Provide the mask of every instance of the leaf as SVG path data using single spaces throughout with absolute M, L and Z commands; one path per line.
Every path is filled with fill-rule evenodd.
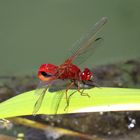
M 67 110 L 65 112 L 64 109 L 66 105 L 66 100 L 65 96 L 63 96 L 60 102 L 57 114 L 78 113 L 86 112 L 90 112 L 111 111 L 125 111 L 136 110 L 140 110 L 140 89 L 119 88 L 113 88 L 101 87 L 103 88 L 99 88 L 85 89 L 84 92 L 89 94 L 90 98 L 86 96 L 81 96 L 77 91 L 70 99 L 70 104 Z M 34 95 L 35 90 L 27 92 L 26 92 L 1 103 L 0 104 L 0 118 L 8 118 L 17 116 L 28 115 L 32 115 L 33 110 L 36 100 L 37 102 L 38 96 Z M 47 91 L 44 98 L 42 105 L 37 114 L 54 114 L 53 106 L 54 106 L 56 102 L 58 102 L 59 98 L 55 98 L 56 92 L 49 92 Z M 75 90 L 70 90 L 71 93 Z

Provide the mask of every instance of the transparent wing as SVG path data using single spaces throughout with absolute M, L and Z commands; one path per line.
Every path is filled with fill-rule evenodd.
M 39 97 L 36 102 L 34 106 L 33 113 L 33 115 L 37 115 L 36 114 L 39 110 L 42 104 L 42 102 L 44 98 L 45 94 L 49 87 L 49 85 L 50 87 L 53 81 L 46 82 L 40 81 L 39 82 L 39 83 L 35 92 L 35 95 L 39 96 Z
M 61 89 L 62 90 L 57 91 L 57 92 L 54 97 L 55 99 L 55 103 L 53 103 L 51 107 L 53 111 L 54 114 L 57 114 L 59 107 L 60 104 L 62 99 L 65 94 L 66 91 Z
M 53 107 L 51 107 L 53 111 L 51 111 L 55 114 L 57 114 L 57 113 L 61 100 L 65 93 L 66 83 L 67 85 L 69 80 L 65 80 L 57 79 L 52 81 L 46 82 L 40 81 L 37 88 L 35 92 L 35 95 L 39 96 L 39 97 L 36 102 L 34 106 L 33 113 L 33 115 L 37 115 L 36 114 L 39 110 L 42 104 L 42 102 L 44 98 L 46 91 L 49 90 L 49 92 L 52 92 L 52 94 L 55 93 L 54 95 L 55 101 L 54 103 L 53 101 L 51 106 Z
M 91 56 L 92 56 L 92 55 L 96 48 L 100 47 L 100 45 L 101 47 L 103 43 L 103 39 L 102 38 L 98 38 L 95 40 L 94 41 L 90 47 L 91 48 L 86 49 L 84 52 L 79 54 L 73 62 L 74 64 L 79 65 L 83 63 Z
M 49 90 L 53 90 L 56 91 L 56 92 L 53 98 L 55 99 L 55 102 L 52 103 L 51 107 L 53 111 L 54 114 L 57 114 L 59 107 L 60 104 L 63 97 L 64 96 L 65 96 L 66 91 L 66 87 L 70 82 L 70 81 L 66 79 L 65 80 L 61 80 L 59 79 L 55 81 L 52 85 L 51 89 Z M 65 107 L 64 108 L 65 110 Z
M 46 82 L 40 80 L 35 91 L 35 95 L 38 96 L 40 96 L 40 93 L 44 92 L 43 91 L 43 89 L 48 88 L 48 85 L 52 83 L 50 81 Z
M 37 115 L 36 114 L 39 110 L 40 108 L 45 95 L 45 93 L 47 90 L 47 88 L 46 88 L 40 93 L 39 97 L 34 106 L 33 113 L 33 115 Z
M 93 49 L 100 45 L 102 41 L 102 39 L 100 38 L 96 38 L 96 34 L 100 31 L 107 21 L 107 19 L 108 18 L 104 17 L 102 19 L 98 21 L 90 31 L 85 35 L 80 38 L 73 46 L 72 51 L 71 49 L 70 54 L 68 58 L 70 62 L 73 62 L 75 64 L 80 64 L 87 60 L 87 58 L 91 56 L 92 53 L 93 55 Z

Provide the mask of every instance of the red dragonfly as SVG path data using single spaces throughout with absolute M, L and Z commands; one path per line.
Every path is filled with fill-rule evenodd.
M 69 103 L 68 90 L 71 88 L 76 87 L 78 92 L 82 95 L 86 96 L 90 96 L 88 94 L 83 92 L 83 89 L 81 92 L 81 88 L 80 84 L 86 84 L 86 82 L 90 82 L 93 81 L 93 75 L 91 71 L 87 68 L 85 68 L 82 72 L 78 66 L 82 63 L 86 61 L 86 59 L 92 55 L 93 54 L 93 50 L 101 44 L 102 40 L 102 38 L 97 38 L 96 35 L 102 28 L 107 21 L 107 19 L 105 16 L 98 21 L 90 31 L 79 40 L 75 43 L 73 48 L 70 52 L 70 54 L 69 56 L 61 65 L 57 66 L 53 64 L 42 64 L 39 69 L 38 73 L 38 77 L 40 80 L 39 89 L 43 88 L 42 89 L 40 93 L 39 91 L 39 97 L 34 106 L 33 114 L 36 114 L 40 108 L 46 91 L 54 85 L 52 84 L 56 82 L 55 81 L 59 80 L 63 81 L 68 79 L 69 83 L 65 88 L 67 89 L 65 91 L 63 90 L 65 92 L 66 98 L 66 103 L 67 103 L 66 107 L 68 107 Z

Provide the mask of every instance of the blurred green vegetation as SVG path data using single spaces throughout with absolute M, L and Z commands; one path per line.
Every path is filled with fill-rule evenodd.
M 70 49 L 72 45 L 77 39 L 94 25 L 101 17 L 106 16 L 109 18 L 108 22 L 104 29 L 101 33 L 104 39 L 103 47 L 97 49 L 93 56 L 86 65 L 89 66 L 111 63 L 122 61 L 133 58 L 138 58 L 140 55 L 140 43 L 139 39 L 140 33 L 140 19 L 139 15 L 140 11 L 139 4 L 140 6 L 140 1 L 134 0 L 119 0 L 115 1 L 109 0 L 104 1 L 102 0 L 76 0 L 78 1 L 70 0 L 68 1 L 62 0 L 53 1 L 49 0 L 46 1 L 42 0 L 38 1 L 30 0 L 31 1 L 26 0 L 22 1 L 16 0 L 0 1 L 0 63 L 1 67 L 0 71 L 0 75 L 6 75 L 27 74 L 36 73 L 37 70 L 40 64 L 45 63 L 52 63 L 59 64 L 63 62 L 67 55 L 68 50 Z

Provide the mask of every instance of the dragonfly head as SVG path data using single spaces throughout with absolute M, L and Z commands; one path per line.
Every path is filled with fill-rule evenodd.
M 81 79 L 84 81 L 88 81 L 93 79 L 93 75 L 91 71 L 87 68 L 85 68 L 81 74 Z
M 54 75 L 56 72 L 57 68 L 58 67 L 52 64 L 42 64 L 39 69 L 38 74 L 38 78 L 43 81 L 48 81 L 52 80 L 55 76 Z

